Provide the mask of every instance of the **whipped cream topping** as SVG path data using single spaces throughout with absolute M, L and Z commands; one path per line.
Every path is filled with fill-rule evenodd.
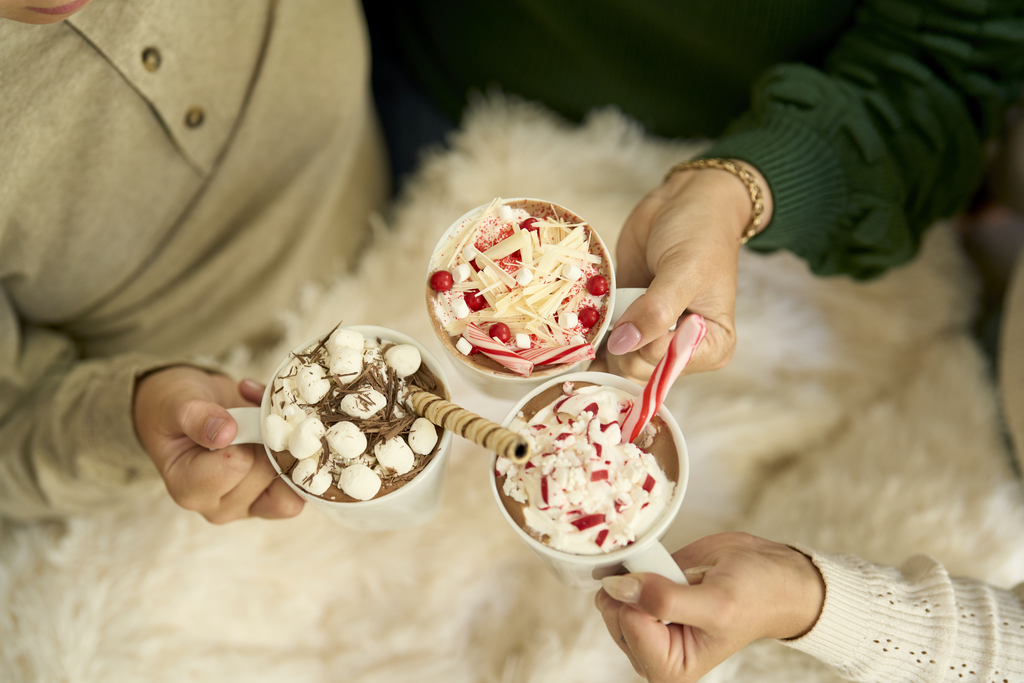
M 436 428 L 427 420 L 415 417 L 403 402 L 413 381 L 430 390 L 421 368 L 422 360 L 416 347 L 364 336 L 353 330 L 338 327 L 328 338 L 294 356 L 273 381 L 271 408 L 262 425 L 265 443 L 274 451 L 288 451 L 297 461 L 288 473 L 292 480 L 305 490 L 329 499 L 331 485 L 358 501 L 375 497 L 385 483 L 411 477 L 424 466 L 438 440 Z
M 496 476 L 504 478 L 502 489 L 505 495 L 522 504 L 527 527 L 554 549 L 584 555 L 607 553 L 632 543 L 654 523 L 672 498 L 675 485 L 660 468 L 654 456 L 633 443 L 621 443 L 621 422 L 634 398 L 625 392 L 608 386 L 574 387 L 572 382 L 564 382 L 562 397 L 540 410 L 527 421 L 521 412 L 509 427 L 530 440 L 534 454 L 522 467 L 502 456 L 496 461 Z M 656 436 L 654 427 L 650 425 L 639 440 L 647 448 Z

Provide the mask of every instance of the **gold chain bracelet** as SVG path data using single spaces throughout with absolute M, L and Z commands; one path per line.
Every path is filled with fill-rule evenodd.
M 762 223 L 764 206 L 762 189 L 753 175 L 737 163 L 730 160 L 713 158 L 683 161 L 673 166 L 665 176 L 665 182 L 674 174 L 679 171 L 691 169 L 714 169 L 726 171 L 738 177 L 746 186 L 753 205 L 751 221 L 742 234 L 740 244 L 744 244 L 757 234 Z

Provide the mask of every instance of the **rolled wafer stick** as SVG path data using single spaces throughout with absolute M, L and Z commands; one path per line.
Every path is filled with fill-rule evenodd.
M 490 450 L 506 457 L 518 464 L 526 462 L 532 456 L 532 449 L 524 437 L 494 422 L 473 413 L 432 393 L 423 390 L 415 386 L 410 386 L 411 392 L 405 400 L 413 411 L 437 425 Z

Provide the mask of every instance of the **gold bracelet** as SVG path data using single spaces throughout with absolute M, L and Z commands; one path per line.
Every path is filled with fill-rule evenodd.
M 744 244 L 757 234 L 763 219 L 764 206 L 762 189 L 753 175 L 737 163 L 730 160 L 713 158 L 684 161 L 673 166 L 665 176 L 665 182 L 677 171 L 692 169 L 714 169 L 726 171 L 738 177 L 748 189 L 753 206 L 751 222 L 741 235 L 740 245 Z

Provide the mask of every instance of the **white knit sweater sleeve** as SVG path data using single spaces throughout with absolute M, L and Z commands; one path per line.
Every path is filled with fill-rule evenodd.
M 883 681 L 982 683 L 1024 683 L 1024 583 L 1009 592 L 972 579 L 950 577 L 943 566 L 931 557 L 920 555 L 912 557 L 898 569 L 871 563 L 852 556 L 831 556 L 794 546 L 812 559 L 825 580 L 826 592 L 822 613 L 814 627 L 805 636 L 781 642 L 815 657 L 851 680 L 868 682 Z

